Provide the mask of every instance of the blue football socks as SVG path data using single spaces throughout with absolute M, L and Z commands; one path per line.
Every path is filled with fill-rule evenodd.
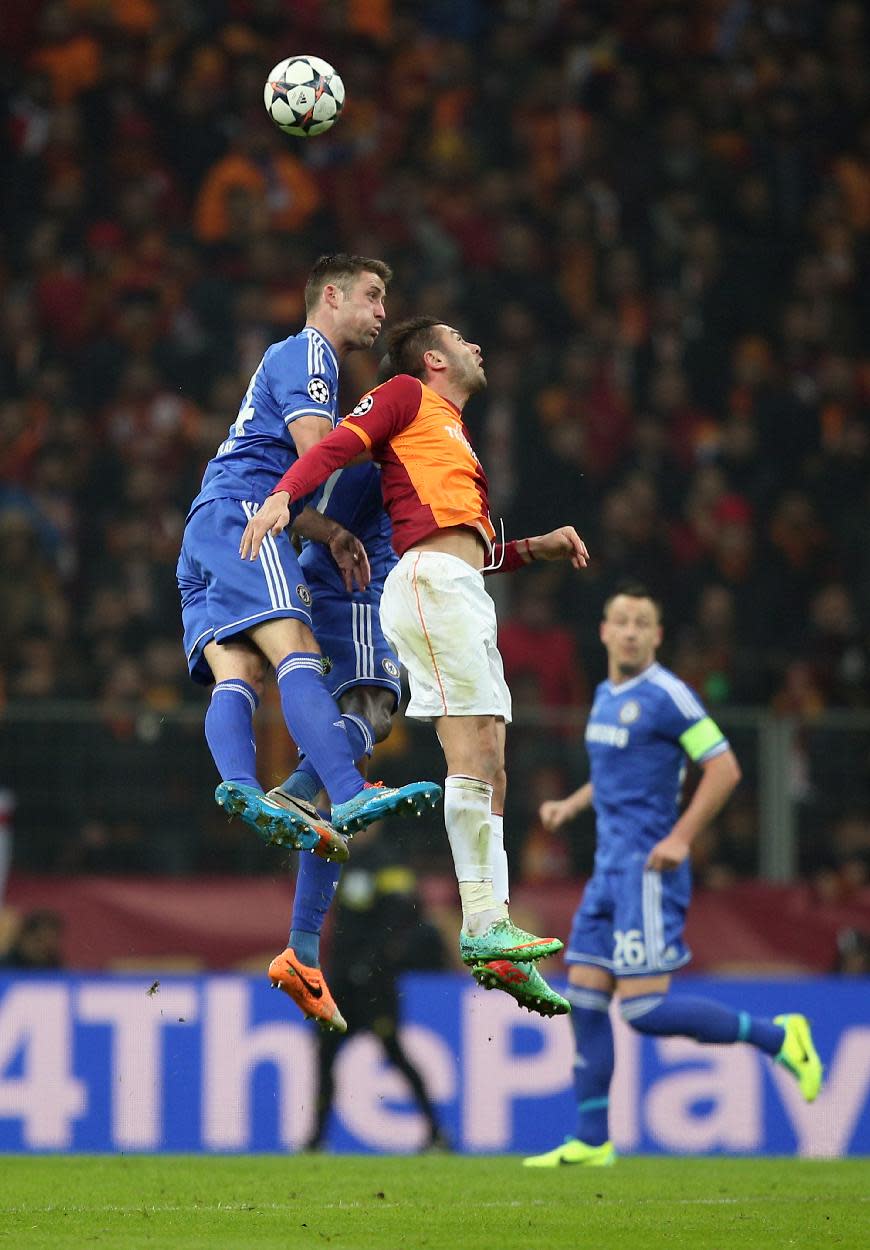
M 324 685 L 320 655 L 315 653 L 291 653 L 281 661 L 276 670 L 282 710 L 286 725 L 299 750 L 310 760 L 333 804 L 347 801 L 363 788 L 363 778 L 354 765 L 354 758 L 345 723 L 335 702 Z
M 233 678 L 215 684 L 205 719 L 205 734 L 208 745 L 222 780 L 235 782 L 261 789 L 256 773 L 256 751 L 252 720 L 259 701 L 254 689 L 241 679 Z
M 574 1084 L 578 1111 L 577 1138 L 589 1146 L 600 1146 L 609 1139 L 608 1118 L 609 1088 L 614 1070 L 614 1047 L 613 1032 L 609 1014 L 610 996 L 604 992 L 570 984 L 565 993 L 572 1006 L 571 1020 L 575 1041 Z
M 738 1011 L 712 1000 L 680 995 L 664 997 L 660 995 L 648 995 L 623 1000 L 620 1005 L 620 1014 L 639 1032 L 657 1036 L 687 1036 L 704 1043 L 729 1044 L 742 1041 L 751 1044 L 773 1056 L 779 1053 L 784 1037 L 784 1029 L 769 1019 L 750 1016 L 747 1012 Z
M 341 871 L 341 865 L 306 854 L 299 854 L 289 943 L 302 963 L 310 967 L 319 967 L 319 950 L 320 934 L 329 908 L 335 894 Z
M 784 1029 L 770 1020 L 732 1009 L 715 1001 L 688 996 L 668 996 L 653 994 L 620 1000 L 619 1013 L 638 1032 L 654 1036 L 688 1036 L 700 1042 L 724 1044 L 746 1042 L 775 1057 L 783 1045 Z M 608 1118 L 609 1089 L 614 1071 L 614 1041 L 609 1013 L 610 995 L 570 983 L 565 993 L 572 1006 L 571 1020 L 575 1041 L 574 1084 L 577 1104 L 577 1138 L 589 1146 L 600 1146 L 609 1139 Z
M 306 757 L 300 761 L 298 766 L 294 772 L 280 784 L 279 788 L 286 793 L 310 803 L 314 802 L 318 794 L 323 788 L 319 775 L 311 768 Z
M 300 760 L 296 770 L 279 786 L 284 792 L 312 803 L 320 791 L 324 787 L 320 777 L 307 755 Z M 342 719 L 345 723 L 348 741 L 354 762 L 372 754 L 374 743 L 373 728 L 367 719 L 356 714 L 342 713 Z
M 372 755 L 374 748 L 374 729 L 370 722 L 364 717 L 356 713 L 343 713 L 353 757 L 356 762 Z

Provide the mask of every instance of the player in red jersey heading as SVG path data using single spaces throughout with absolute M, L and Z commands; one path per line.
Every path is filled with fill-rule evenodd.
M 280 533 L 290 521 L 289 503 L 309 493 L 337 469 L 363 456 L 375 459 L 381 465 L 384 502 L 392 522 L 394 547 L 401 558 L 387 578 L 380 607 L 384 632 L 408 672 L 411 694 L 407 715 L 433 723 L 446 758 L 445 819 L 462 901 L 461 957 L 481 985 L 503 989 L 524 1006 L 548 1016 L 569 1011 L 569 1003 L 550 988 L 535 967 L 535 961 L 562 948 L 559 939 L 542 939 L 515 927 L 508 917 L 508 874 L 502 819 L 506 782 L 503 745 L 512 707 L 496 643 L 496 611 L 484 584 L 483 572 L 515 569 L 535 559 L 567 559 L 580 570 L 589 562 L 585 545 L 572 526 L 515 542 L 497 545 L 488 506 L 487 481 L 461 417 L 467 400 L 487 385 L 480 348 L 434 317 L 418 317 L 397 325 L 389 336 L 389 353 L 397 375 L 362 398 L 352 414 L 287 472 L 245 530 L 239 554 L 255 559 L 265 535 Z

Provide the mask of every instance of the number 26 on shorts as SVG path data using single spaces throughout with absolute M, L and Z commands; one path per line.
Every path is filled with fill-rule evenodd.
M 614 930 L 613 962 L 616 969 L 628 969 L 640 967 L 646 962 L 646 951 L 642 932 L 638 929 L 630 929 L 626 931 Z

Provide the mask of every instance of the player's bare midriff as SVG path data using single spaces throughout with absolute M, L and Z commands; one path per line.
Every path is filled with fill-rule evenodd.
M 421 550 L 437 551 L 460 558 L 477 570 L 481 570 L 488 559 L 488 555 L 483 538 L 477 531 L 467 526 L 454 526 L 441 529 L 414 543 L 411 550 Z

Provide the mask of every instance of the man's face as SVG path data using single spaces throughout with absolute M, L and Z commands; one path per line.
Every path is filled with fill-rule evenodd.
M 478 344 L 468 342 L 452 327 L 444 325 L 439 327 L 442 345 L 441 350 L 448 360 L 448 369 L 450 380 L 466 390 L 469 396 L 485 389 L 487 382 L 483 366 L 481 350 Z
M 600 637 L 607 651 L 611 669 L 615 669 L 621 677 L 630 678 L 642 672 L 654 661 L 656 651 L 662 640 L 662 630 L 655 604 L 648 598 L 617 594 L 609 604 L 600 627 Z
M 374 273 L 364 272 L 354 278 L 346 291 L 338 290 L 339 303 L 337 307 L 338 335 L 348 349 L 362 349 L 372 347 L 378 335 L 385 316 L 384 300 L 386 292 L 383 280 Z

